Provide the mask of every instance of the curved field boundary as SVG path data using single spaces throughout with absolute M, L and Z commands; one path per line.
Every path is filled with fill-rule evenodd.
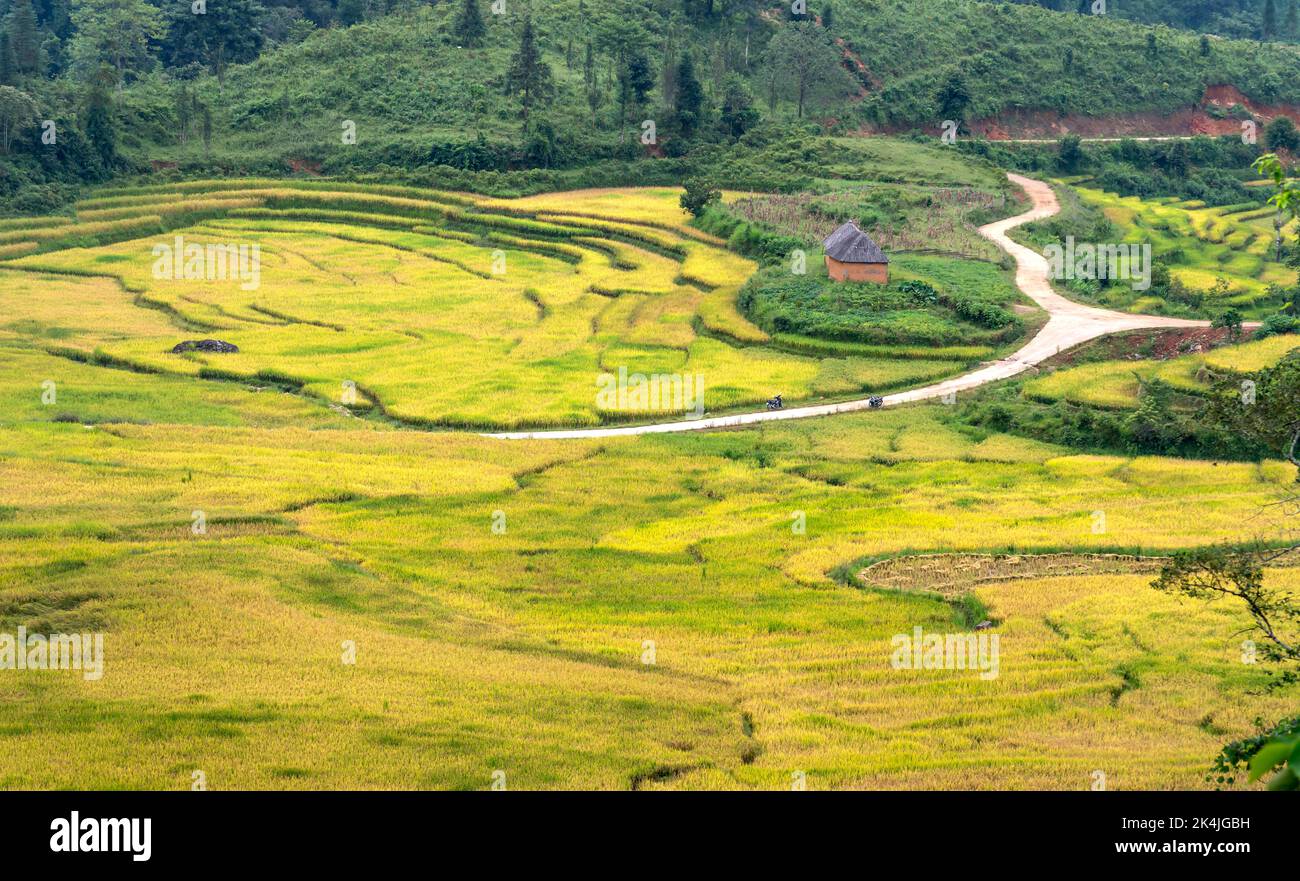
M 1017 264 L 1016 285 L 1050 315 L 1049 320 L 1027 344 L 1008 357 L 940 383 L 883 396 L 884 407 L 944 397 L 1018 375 L 1062 351 L 1110 333 L 1161 327 L 1208 327 L 1210 322 L 1116 312 L 1079 304 L 1056 293 L 1050 282 L 1048 263 L 1043 256 L 1007 237 L 1009 229 L 1057 214 L 1061 208 L 1049 184 L 1014 174 L 1006 176 L 1025 191 L 1034 204 L 1030 211 L 980 227 L 979 232 L 1011 255 Z M 489 433 L 490 437 L 509 440 L 599 438 L 741 427 L 757 423 L 827 416 L 870 409 L 869 398 L 838 403 L 624 427 L 607 428 Z
M 1040 578 L 1108 573 L 1134 574 L 1157 571 L 1169 558 L 1164 556 L 1057 552 L 1041 554 L 1000 554 L 944 553 L 907 555 L 884 559 L 863 568 L 856 574 L 861 582 L 873 587 L 938 593 L 946 597 L 959 596 L 982 584 Z
M 1145 574 L 1157 572 L 1172 558 L 1165 553 L 1137 554 L 1076 552 L 1066 552 L 988 554 L 965 552 L 902 555 L 879 560 L 856 571 L 857 579 L 868 587 L 916 592 L 935 593 L 949 599 L 957 598 L 985 584 L 1062 577 L 1108 574 Z M 1290 553 L 1270 561 L 1267 568 L 1294 568 L 1300 566 L 1300 556 Z

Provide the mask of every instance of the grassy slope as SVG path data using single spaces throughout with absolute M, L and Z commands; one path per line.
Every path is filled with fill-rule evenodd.
M 1158 30 L 1159 55 L 1153 60 L 1146 55 L 1146 36 L 1152 29 L 1111 17 L 1052 12 L 1038 7 L 998 5 L 972 0 L 862 0 L 836 6 L 836 25 L 886 87 L 879 95 L 869 99 L 864 110 L 880 121 L 938 128 L 933 95 L 947 72 L 961 69 L 974 99 L 971 115 L 984 116 L 1011 109 L 1044 109 L 1091 115 L 1182 108 L 1200 101 L 1206 85 L 1229 82 L 1256 99 L 1268 94 L 1268 71 L 1275 71 L 1278 99 L 1300 100 L 1300 56 L 1288 49 L 1262 50 L 1257 44 L 1243 41 L 1216 42 L 1210 58 L 1199 56 L 1199 38 L 1191 33 Z M 1075 67 L 1067 73 L 1062 66 L 1067 47 L 1073 50 Z
M 1162 31 L 1159 59 L 1145 57 L 1145 27 L 1116 19 L 1057 13 L 1035 7 L 994 5 L 972 0 L 852 0 L 837 4 L 835 33 L 849 41 L 884 87 L 860 105 L 839 103 L 826 112 L 852 125 L 859 118 L 927 128 L 936 124 L 933 95 L 944 75 L 959 66 L 968 79 L 977 116 L 1014 108 L 1044 108 L 1091 114 L 1183 107 L 1198 101 L 1206 84 L 1229 81 L 1256 99 L 1300 100 L 1300 59 L 1289 50 L 1261 54 L 1256 44 L 1217 42 L 1211 59 L 1198 56 L 1194 34 Z M 441 4 L 347 29 L 316 34 L 304 44 L 276 49 L 249 66 L 231 68 L 224 91 L 208 78 L 198 82 L 199 93 L 215 98 L 216 162 L 254 157 L 327 160 L 346 149 L 377 163 L 396 144 L 405 158 L 435 142 L 463 142 L 480 134 L 492 141 L 519 141 L 518 109 L 500 96 L 500 82 L 514 42 L 509 24 L 490 15 L 486 48 L 468 51 L 454 46 L 448 31 L 453 6 Z M 607 102 L 600 127 L 593 127 L 582 88 L 581 50 L 593 29 L 588 19 L 579 20 L 574 0 L 560 0 L 535 15 L 559 89 L 555 105 L 546 112 L 585 155 L 607 154 L 617 140 Z M 131 121 L 123 130 L 123 143 L 131 153 L 153 159 L 201 160 L 203 153 L 197 138 L 181 148 L 167 124 L 174 98 L 153 78 L 127 92 Z M 633 13 L 651 31 L 651 53 L 661 51 L 663 20 L 654 8 L 634 5 Z M 700 60 L 706 57 L 717 27 L 694 26 L 684 32 Z M 749 48 L 753 72 L 761 73 L 757 58 L 773 25 L 763 22 Z M 342 147 L 341 122 L 357 122 L 358 144 Z M 562 53 L 571 35 L 577 47 L 574 69 L 568 70 Z M 1064 76 L 1061 63 L 1067 46 L 1073 48 L 1077 68 Z M 596 64 L 601 82 L 609 77 L 607 60 Z M 697 63 L 709 89 L 708 65 Z M 1278 94 L 1269 93 L 1269 70 Z M 588 15 L 621 14 L 611 9 Z
M 1145 23 L 1157 23 L 1213 34 L 1251 39 L 1260 34 L 1267 0 L 1237 0 L 1233 2 L 1207 3 L 1202 0 L 1124 0 L 1110 4 L 1111 14 Z M 1276 3 L 1278 32 L 1273 39 L 1295 41 L 1300 35 L 1285 33 L 1285 21 L 1290 0 L 1280 0 Z M 1073 0 L 1055 0 L 1055 5 L 1064 8 L 1074 5 Z M 1034 2 L 1034 0 L 1017 0 L 1017 2 Z

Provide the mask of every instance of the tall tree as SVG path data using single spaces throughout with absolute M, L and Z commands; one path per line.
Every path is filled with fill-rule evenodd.
M 732 138 L 738 138 L 757 123 L 759 116 L 753 105 L 753 97 L 744 79 L 735 73 L 730 73 L 724 84 L 723 98 L 721 103 L 720 118 L 723 130 Z
M 14 0 L 4 21 L 4 29 L 9 39 L 15 71 L 20 74 L 41 74 L 38 70 L 41 56 L 40 45 L 36 14 L 30 0 Z
M 45 30 L 61 40 L 65 40 L 71 35 L 72 27 L 70 16 L 70 0 L 35 0 L 34 5 L 38 19 Z
M 1084 153 L 1081 146 L 1081 138 L 1077 135 L 1067 135 L 1060 140 L 1057 161 L 1061 169 L 1071 174 L 1076 172 L 1084 159 Z
M 116 165 L 116 131 L 113 116 L 112 100 L 106 86 L 112 82 L 111 76 L 97 76 L 88 96 L 82 119 L 82 129 L 87 139 L 94 148 L 104 168 L 108 169 Z
M 1295 39 L 1300 35 L 1297 28 L 1300 28 L 1300 0 L 1291 0 L 1288 6 L 1285 24 L 1285 33 L 1288 38 Z
M 593 84 L 586 89 L 586 100 L 592 115 L 592 120 L 593 126 L 598 125 L 598 112 L 604 101 L 605 97 L 603 93 Z
M 1292 120 L 1288 117 L 1280 115 L 1265 126 L 1265 145 L 1271 151 L 1285 150 L 1292 153 L 1300 152 L 1300 134 Z
M 469 48 L 480 46 L 486 33 L 486 29 L 482 18 L 478 0 L 464 0 L 453 27 L 453 33 L 462 46 Z
M 211 146 L 213 134 L 213 125 L 210 105 L 206 103 L 201 105 L 201 135 L 204 148 L 205 159 L 210 155 Z
M 675 10 L 665 28 L 662 52 L 663 63 L 660 78 L 660 95 L 666 106 L 674 106 L 676 96 L 679 55 L 678 47 L 685 22 Z
M 506 94 L 521 97 L 523 124 L 526 130 L 530 114 L 535 104 L 543 104 L 550 100 L 554 92 L 552 72 L 548 64 L 544 61 L 536 40 L 531 18 L 526 14 L 521 27 L 519 48 L 512 58 L 506 77 Z
M 630 47 L 625 53 L 618 72 L 620 110 L 620 125 L 622 129 L 621 140 L 626 136 L 626 129 L 627 111 L 643 104 L 654 84 L 654 77 L 650 63 L 644 51 L 638 47 Z
M 365 21 L 367 9 L 364 0 L 339 0 L 337 7 L 338 20 L 340 24 L 349 27 Z
M 177 124 L 177 140 L 179 144 L 185 144 L 189 136 L 192 124 L 195 99 L 190 88 L 182 81 L 178 86 L 175 97 L 175 112 Z
M 635 17 L 633 7 L 614 4 L 605 10 L 597 28 L 597 43 L 610 60 L 611 76 L 616 82 L 616 100 L 618 107 L 618 124 L 621 142 L 626 139 L 626 125 L 629 111 L 642 104 L 656 81 L 644 48 L 649 42 L 649 37 Z
M 687 139 L 693 137 L 701 121 L 704 98 L 703 89 L 694 72 L 694 65 L 689 52 L 683 52 L 677 66 L 674 108 L 674 117 L 679 131 Z
M 773 46 L 770 41 L 767 49 L 763 54 L 758 73 L 758 78 L 766 94 L 769 113 L 775 115 L 779 96 L 780 86 L 784 83 L 785 79 L 780 57 L 778 53 L 780 46 Z
M 173 8 L 164 49 L 164 56 L 169 66 L 182 67 L 191 63 L 202 63 L 216 76 L 222 85 L 228 64 L 249 62 L 258 56 L 262 43 L 262 36 L 257 23 L 264 10 L 253 0 L 208 0 L 205 13 L 195 14 L 189 4 L 182 3 Z
M 797 117 L 802 118 L 808 101 L 826 92 L 846 88 L 846 75 L 840 64 L 841 55 L 834 47 L 825 31 L 810 21 L 799 21 L 782 26 L 770 43 L 774 58 L 786 78 L 797 107 Z
M 37 105 L 30 95 L 10 86 L 0 85 L 0 154 L 7 154 L 14 140 L 20 131 L 36 120 Z
M 1276 36 L 1277 22 L 1277 16 L 1275 0 L 1265 0 L 1262 17 L 1261 31 L 1264 39 L 1269 40 Z
M 15 85 L 17 77 L 17 72 L 8 34 L 0 28 L 0 86 Z
M 959 71 L 953 71 L 948 76 L 936 94 L 936 102 L 938 114 L 941 120 L 951 120 L 957 122 L 960 130 L 967 116 L 972 99 L 967 87 L 964 75 Z
M 121 85 L 129 73 L 145 70 L 153 63 L 149 45 L 161 39 L 166 28 L 159 9 L 144 0 L 82 0 L 72 8 L 71 17 L 75 31 L 69 46 L 69 54 L 74 69 L 86 80 L 99 79 L 103 65 L 110 65 L 117 85 Z

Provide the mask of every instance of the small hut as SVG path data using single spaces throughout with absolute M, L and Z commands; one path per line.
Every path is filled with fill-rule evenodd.
M 870 282 L 887 285 L 889 278 L 887 257 L 876 243 L 853 222 L 849 221 L 843 224 L 824 240 L 825 261 L 830 279 L 837 281 Z

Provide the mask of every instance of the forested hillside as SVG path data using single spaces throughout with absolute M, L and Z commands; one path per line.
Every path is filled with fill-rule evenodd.
M 559 0 L 550 4 L 478 0 L 311 0 L 260 4 L 250 0 L 200 0 L 163 7 L 141 0 L 0 0 L 0 198 L 6 211 L 46 212 L 71 199 L 78 185 L 116 175 L 175 168 L 184 173 L 358 173 L 435 168 L 480 172 L 587 167 L 604 162 L 619 182 L 677 180 L 684 166 L 640 161 L 684 157 L 687 164 L 734 167 L 736 140 L 771 121 L 837 135 L 870 129 L 936 133 L 943 119 L 968 120 L 1027 108 L 1097 116 L 1133 110 L 1170 111 L 1200 102 L 1207 86 L 1228 82 L 1259 103 L 1300 101 L 1300 56 L 1290 46 L 1204 39 L 1187 32 L 1141 26 L 1120 18 L 977 0 L 812 0 L 805 10 L 748 0 Z M 792 140 L 787 128 L 779 138 L 749 138 L 753 145 Z M 447 185 L 481 189 L 479 178 L 457 179 Z M 605 178 L 590 174 L 574 183 L 599 183 Z
M 1230 38 L 1297 41 L 1300 37 L 1300 0 L 1105 0 L 1106 13 L 1144 23 L 1167 25 Z M 1095 0 L 1012 0 L 1017 2 L 1059 11 L 1090 13 Z
M 1197 104 L 1210 84 L 1230 83 L 1258 102 L 1300 101 L 1300 56 L 1291 48 L 1238 41 L 1204 40 L 1192 33 L 1138 26 L 1114 16 L 1055 12 L 1035 6 L 949 0 L 862 0 L 836 9 L 837 26 L 883 86 L 863 102 L 861 113 L 875 122 L 938 127 L 943 118 L 989 116 L 1005 110 L 1042 109 L 1075 114 L 1102 115 L 1145 110 L 1169 111 Z M 942 114 L 934 96 L 954 73 L 965 87 Z

